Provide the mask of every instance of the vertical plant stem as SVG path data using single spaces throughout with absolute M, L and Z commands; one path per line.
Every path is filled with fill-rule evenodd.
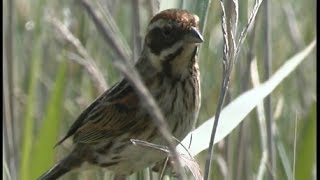
M 211 135 L 209 145 L 208 153 L 205 166 L 204 180 L 208 180 L 210 176 L 211 167 L 211 163 L 213 158 L 213 152 L 214 140 L 217 128 L 220 115 L 228 89 L 230 80 L 230 76 L 232 68 L 233 62 L 232 62 L 234 55 L 233 57 L 234 44 L 230 42 L 234 42 L 232 38 L 231 37 L 232 35 L 231 30 L 228 30 L 228 26 L 229 28 L 231 27 L 226 24 L 231 23 L 231 21 L 226 21 L 231 19 L 231 17 L 226 17 L 226 14 L 224 5 L 222 1 L 223 0 L 220 0 L 220 4 L 222 9 L 222 22 L 221 20 L 222 29 L 224 37 L 224 51 L 222 67 L 223 66 L 222 80 L 219 98 L 214 121 L 213 128 L 211 132 Z M 230 48 L 230 44 L 232 44 L 232 48 Z
M 226 28 L 228 36 L 227 35 L 228 39 L 228 42 L 232 42 L 233 41 L 232 38 L 231 34 L 233 33 L 232 30 L 234 25 L 233 22 L 232 17 L 233 19 L 234 13 L 234 3 L 232 1 L 234 0 L 225 0 L 225 5 L 226 9 L 225 7 L 226 17 L 226 24 L 227 28 Z M 233 43 L 229 43 L 229 52 L 233 52 L 235 48 Z
M 14 63 L 13 54 L 13 33 L 12 35 L 13 27 L 13 9 L 14 1 L 9 0 L 7 3 L 8 6 L 6 19 L 7 19 L 6 27 L 5 32 L 5 43 L 4 47 L 5 51 L 5 62 L 6 68 L 3 69 L 5 73 L 4 78 L 5 85 L 3 89 L 4 93 L 4 117 L 4 121 L 6 129 L 6 135 L 7 149 L 3 149 L 8 152 L 7 160 L 9 172 L 17 172 L 17 166 L 16 161 L 17 163 L 16 150 L 15 132 L 14 111 L 13 109 L 14 105 L 13 94 L 14 90 L 13 79 L 13 61 Z M 12 173 L 11 175 L 13 179 L 16 179 L 16 173 Z
M 132 29 L 133 33 L 132 38 L 132 58 L 134 61 L 138 61 L 137 60 L 142 48 L 142 42 L 140 32 L 141 34 L 140 25 L 139 0 L 133 0 L 131 1 L 132 13 Z
M 223 80 L 220 92 L 221 92 L 219 98 L 218 105 L 216 109 L 217 114 L 216 112 L 213 128 L 212 131 L 209 145 L 207 158 L 206 160 L 205 171 L 204 180 L 208 180 L 209 179 L 211 163 L 213 155 L 213 150 L 214 140 L 218 123 L 219 118 L 221 110 L 222 110 L 223 104 L 226 94 L 228 88 L 229 80 L 229 79 L 226 81 L 227 80 Z M 225 77 L 223 78 L 225 79 Z
M 291 179 L 295 180 L 296 166 L 296 152 L 297 144 L 296 146 L 297 142 L 297 122 L 298 116 L 297 118 L 297 113 L 296 111 L 295 126 L 294 140 L 293 155 L 293 165 L 292 170 L 293 178 Z
M 264 12 L 263 17 L 263 25 L 264 23 L 263 33 L 265 45 L 264 56 L 264 64 L 265 70 L 264 79 L 267 80 L 271 76 L 272 64 L 272 59 L 271 34 L 271 26 L 269 14 L 270 14 L 270 0 L 267 0 L 263 2 L 264 4 L 263 8 Z M 270 169 L 269 168 L 268 178 L 269 180 L 273 180 L 274 178 L 272 174 L 275 174 L 274 151 L 274 141 L 272 133 L 272 116 L 271 101 L 271 97 L 269 94 L 265 99 L 264 103 L 266 116 L 267 141 L 268 153 L 268 162 Z
M 225 138 L 226 147 L 225 148 L 225 157 L 227 164 L 228 171 L 227 175 L 227 179 L 233 179 L 235 173 L 234 172 L 234 157 L 235 153 L 234 152 L 236 151 L 234 147 L 235 147 L 235 141 L 234 134 L 230 135 Z M 230 103 L 231 101 L 231 97 L 230 92 L 227 92 L 225 102 L 226 100 L 226 104 Z

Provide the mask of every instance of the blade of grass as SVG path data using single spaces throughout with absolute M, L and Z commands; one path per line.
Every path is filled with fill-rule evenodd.
M 43 27 L 39 24 L 42 24 L 42 17 L 43 9 L 45 1 L 41 1 L 36 3 L 34 9 L 35 14 L 34 15 L 34 20 L 36 25 L 33 32 L 37 38 L 31 42 L 35 45 L 32 48 L 31 64 L 30 69 L 29 79 L 27 91 L 27 98 L 25 111 L 24 127 L 21 140 L 21 144 L 22 148 L 21 147 L 20 168 L 20 178 L 22 177 L 28 180 L 30 177 L 31 151 L 33 143 L 34 117 L 36 103 L 36 97 L 37 91 L 38 81 L 37 81 L 41 74 L 41 63 L 42 59 L 41 59 L 43 52 L 42 42 L 43 36 L 42 29 Z
M 223 109 L 220 116 L 221 119 L 217 133 L 214 143 L 217 143 L 230 133 L 251 111 L 254 108 L 269 94 L 300 64 L 310 53 L 313 49 L 315 47 L 316 41 L 314 40 L 303 50 L 296 54 L 291 58 L 284 63 L 273 75 L 270 79 L 259 86 L 244 93 L 234 100 Z M 193 141 L 190 147 L 189 152 L 194 156 L 204 150 L 208 148 L 208 144 L 214 120 L 214 116 L 200 126 L 195 130 L 189 133 L 182 142 L 183 146 L 188 146 L 192 134 Z M 180 153 L 185 153 L 185 151 L 180 144 L 177 148 Z
M 66 78 L 65 73 L 66 75 L 66 61 L 62 60 L 59 66 L 56 79 L 52 89 L 51 96 L 49 100 L 47 105 L 47 109 L 43 120 L 43 124 L 36 138 L 37 139 L 35 143 L 33 154 L 33 161 L 34 167 L 30 169 L 31 179 L 36 179 L 42 173 L 49 168 L 52 163 L 54 159 L 54 151 L 53 144 L 55 144 L 57 140 L 59 130 L 59 126 L 61 117 L 61 109 L 63 102 L 64 97 L 63 97 Z
M 30 178 L 31 160 L 31 151 L 33 142 L 34 118 L 35 106 L 38 82 L 37 80 L 41 73 L 40 68 L 42 50 L 40 38 L 36 41 L 34 48 L 33 49 L 33 50 L 31 64 L 30 77 L 28 87 L 26 106 L 25 115 L 23 135 L 22 141 L 21 162 L 20 173 L 20 177 L 22 177 L 28 180 Z
M 297 144 L 298 145 L 297 150 L 296 164 L 295 171 L 295 178 L 298 180 L 308 179 L 312 179 L 312 173 L 314 164 L 316 161 L 316 120 L 317 122 L 316 116 L 317 112 L 316 107 L 316 102 L 314 102 L 310 109 L 308 116 L 304 119 L 301 121 L 308 121 L 307 123 L 303 123 L 304 127 L 302 127 L 301 131 L 300 131 Z

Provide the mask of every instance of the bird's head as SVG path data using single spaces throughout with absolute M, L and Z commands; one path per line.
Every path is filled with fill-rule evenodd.
M 170 68 L 171 73 L 175 73 L 174 71 L 178 71 L 176 73 L 183 73 L 179 70 L 183 71 L 193 58 L 195 56 L 198 44 L 203 42 L 203 38 L 199 30 L 199 20 L 198 16 L 191 13 L 185 10 L 177 9 L 167 9 L 155 15 L 151 20 L 148 26 L 147 30 L 147 34 L 145 40 L 144 49 L 147 56 L 153 66 L 160 71 L 165 71 L 164 66 L 168 67 L 175 66 L 174 68 Z

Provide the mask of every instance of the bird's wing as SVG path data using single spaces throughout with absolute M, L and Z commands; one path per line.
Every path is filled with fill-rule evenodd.
M 122 80 L 121 82 L 115 85 L 99 97 L 90 105 L 84 110 L 70 128 L 64 138 L 58 142 L 56 146 L 62 143 L 66 139 L 73 135 L 74 135 L 74 143 L 91 143 L 99 141 L 107 137 L 115 136 L 128 129 L 128 130 L 134 127 L 136 122 L 136 116 L 139 100 L 132 87 L 126 80 Z

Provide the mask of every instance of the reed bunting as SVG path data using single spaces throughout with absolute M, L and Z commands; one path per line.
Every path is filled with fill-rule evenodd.
M 166 158 L 166 154 L 158 150 L 140 146 L 136 146 L 131 143 L 130 139 L 137 139 L 159 145 L 166 145 L 164 140 L 149 115 L 146 109 L 142 107 L 141 102 L 133 88 L 125 78 L 105 92 L 99 97 L 81 113 L 62 140 L 58 141 L 58 145 L 68 138 L 73 136 L 74 147 L 70 154 L 60 161 L 38 179 L 55 179 L 72 170 L 78 168 L 86 162 L 97 166 L 104 167 L 114 172 L 117 177 L 124 177 L 147 167 L 150 167 Z M 155 15 L 151 20 L 147 28 L 143 49 L 139 58 L 135 66 L 142 78 L 144 83 L 160 107 L 165 117 L 171 132 L 173 136 L 180 140 L 184 138 L 191 129 L 198 115 L 201 95 L 200 90 L 199 68 L 197 58 L 198 45 L 203 42 L 203 38 L 199 30 L 199 17 L 185 10 L 177 9 L 167 9 Z

